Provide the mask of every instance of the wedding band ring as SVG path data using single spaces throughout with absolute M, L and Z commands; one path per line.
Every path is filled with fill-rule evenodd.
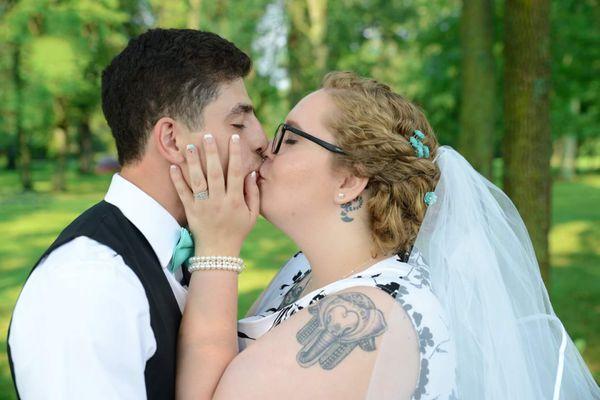
M 209 194 L 208 190 L 206 190 L 194 194 L 193 197 L 198 200 L 205 200 L 209 198 Z

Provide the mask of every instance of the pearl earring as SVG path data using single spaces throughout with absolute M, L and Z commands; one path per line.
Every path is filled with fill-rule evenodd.
M 343 199 L 345 198 L 345 194 L 343 193 L 339 193 L 338 196 L 339 199 Z

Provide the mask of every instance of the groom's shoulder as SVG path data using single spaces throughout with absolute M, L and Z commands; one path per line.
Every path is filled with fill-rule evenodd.
M 118 217 L 119 211 L 117 207 L 105 201 L 101 201 L 87 209 L 80 214 L 70 223 L 67 226 L 61 233 L 59 237 L 77 230 L 84 231 L 96 230 L 101 227 L 109 221 L 114 221 L 114 219 Z
M 82 339 L 76 335 L 84 334 L 99 340 L 109 340 L 93 336 L 97 332 L 104 332 L 108 323 L 116 329 L 124 322 L 120 317 L 133 319 L 132 315 L 145 316 L 140 320 L 146 322 L 149 305 L 141 282 L 120 256 L 110 248 L 86 236 L 79 236 L 57 248 L 44 258 L 32 272 L 24 284 L 13 311 L 11 348 L 20 348 L 22 353 L 27 346 L 31 346 L 30 337 L 26 332 L 33 329 L 46 331 L 53 338 L 65 335 L 77 341 Z M 70 328 L 82 321 L 86 322 L 77 326 L 76 333 Z M 147 329 L 144 322 L 141 329 Z M 115 310 L 119 310 L 118 315 L 114 315 Z
M 102 288 L 111 289 L 114 296 L 120 289 L 128 291 L 133 290 L 143 295 L 143 288 L 138 278 L 126 264 L 122 257 L 113 249 L 87 236 L 78 236 L 56 248 L 44 257 L 31 274 L 24 286 L 22 295 L 28 292 L 44 292 L 51 295 L 62 292 L 76 292 L 78 296 L 84 294 L 77 287 L 93 287 L 96 292 Z
M 44 258 L 40 264 L 64 264 L 62 265 L 71 264 L 80 265 L 84 263 L 89 263 L 102 264 L 108 262 L 114 263 L 118 255 L 114 250 L 109 247 L 86 235 L 81 235 L 73 238 L 67 242 L 55 248 Z
M 115 237 L 118 231 L 124 228 L 123 220 L 119 218 L 122 215 L 117 207 L 104 201 L 101 201 L 83 212 L 68 224 L 59 234 L 54 241 L 40 258 L 40 261 L 75 239 L 81 237 L 86 237 L 109 247 L 119 242 Z M 80 245 L 77 248 L 82 249 L 84 254 L 87 247 L 94 250 L 98 246 L 92 245 L 88 241 L 88 247 Z M 74 251 L 74 255 L 79 254 Z
M 48 274 L 59 278 L 62 273 L 71 274 L 71 270 L 76 270 L 80 273 L 86 273 L 86 270 L 92 270 L 96 273 L 100 273 L 104 270 L 113 269 L 123 269 L 125 274 L 130 274 L 129 268 L 121 268 L 126 266 L 122 257 L 115 248 L 111 245 L 111 241 L 105 241 L 100 238 L 107 236 L 103 231 L 110 232 L 115 223 L 119 224 L 118 217 L 118 209 L 110 203 L 101 201 L 83 212 L 64 228 L 53 243 L 42 256 L 32 272 L 32 276 L 37 270 L 44 270 L 40 275 Z
M 59 277 L 63 275 L 84 274 L 99 274 L 106 273 L 110 275 L 120 274 L 131 274 L 130 268 L 126 268 L 125 262 L 121 256 L 112 248 L 88 236 L 82 235 L 73 238 L 67 242 L 55 248 L 42 259 L 33 272 L 39 271 L 44 275 Z

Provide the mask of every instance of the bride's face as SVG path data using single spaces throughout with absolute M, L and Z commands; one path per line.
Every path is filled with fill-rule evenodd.
M 322 223 L 339 211 L 339 206 L 335 203 L 340 177 L 332 167 L 335 154 L 312 141 L 290 131 L 286 131 L 277 154 L 273 154 L 272 141 L 265 155 L 267 157 L 260 170 L 259 186 L 261 197 L 261 212 L 264 217 L 288 234 L 293 230 L 314 227 L 316 222 Z M 324 119 L 335 111 L 335 105 L 326 92 L 319 90 L 303 98 L 289 113 L 284 123 L 331 144 L 336 144 L 334 136 L 330 133 L 324 123 Z

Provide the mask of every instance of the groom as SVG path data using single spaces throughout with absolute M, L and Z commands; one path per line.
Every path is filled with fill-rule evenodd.
M 65 229 L 42 256 L 25 283 L 13 313 L 8 340 L 9 361 L 18 395 L 24 399 L 173 399 L 175 395 L 176 342 L 182 310 L 185 304 L 187 275 L 176 261 L 186 257 L 173 257 L 175 248 L 185 247 L 185 213 L 169 176 L 169 165 L 178 164 L 186 172 L 184 152 L 189 143 L 201 148 L 203 133 L 212 133 L 219 147 L 224 168 L 227 164 L 227 144 L 232 133 L 240 133 L 245 173 L 257 170 L 268 142 L 255 115 L 243 81 L 251 68 L 250 58 L 231 43 L 212 33 L 191 30 L 153 29 L 132 40 L 104 71 L 102 78 L 102 107 L 116 143 L 122 171 L 114 176 L 104 200 L 86 211 Z

